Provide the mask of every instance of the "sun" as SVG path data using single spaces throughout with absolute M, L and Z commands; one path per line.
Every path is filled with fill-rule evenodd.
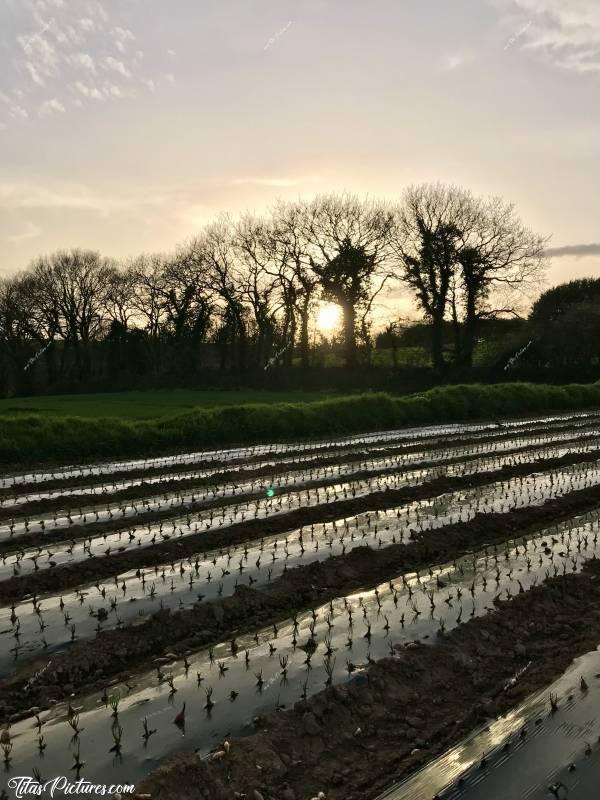
M 319 331 L 325 333 L 330 333 L 337 327 L 340 321 L 341 314 L 341 310 L 338 305 L 331 303 L 321 304 L 317 314 L 316 324 Z

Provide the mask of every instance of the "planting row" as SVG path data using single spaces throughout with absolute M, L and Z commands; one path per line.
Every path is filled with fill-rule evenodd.
M 12 748 L 7 766 L 16 775 L 33 766 L 44 776 L 46 759 L 51 759 L 54 770 L 65 774 L 72 768 L 89 780 L 97 780 L 108 771 L 118 780 L 137 780 L 166 755 L 185 747 L 206 754 L 226 738 L 254 731 L 254 718 L 277 708 L 284 708 L 330 684 L 362 681 L 366 666 L 415 640 L 425 642 L 471 618 L 489 613 L 498 599 L 512 597 L 551 577 L 579 570 L 586 559 L 597 555 L 599 522 L 597 514 L 584 521 L 572 521 L 526 542 L 513 543 L 497 552 L 489 551 L 436 567 L 420 575 L 406 574 L 380 586 L 337 600 L 274 626 L 179 658 L 168 654 L 156 657 L 155 670 L 106 687 L 102 693 L 76 699 L 8 727 Z M 41 679 L 56 680 L 50 655 Z

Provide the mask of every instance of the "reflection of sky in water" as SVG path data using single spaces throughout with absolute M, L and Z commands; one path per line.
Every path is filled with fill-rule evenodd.
M 367 479 L 341 483 L 326 487 L 307 487 L 302 490 L 281 495 L 275 501 L 271 496 L 197 512 L 174 517 L 155 523 L 149 522 L 138 528 L 133 520 L 125 527 L 86 539 L 55 544 L 45 549 L 32 548 L 4 557 L 0 567 L 0 577 L 9 577 L 14 574 L 23 574 L 64 564 L 152 545 L 162 539 L 181 538 L 207 530 L 214 530 L 247 520 L 262 518 L 330 501 L 364 496 L 372 492 L 415 485 L 443 475 L 453 477 L 479 473 L 518 463 L 512 456 L 494 456 L 456 465 L 382 475 Z M 549 474 L 541 472 L 525 479 L 513 479 L 507 488 L 514 492 L 517 485 L 521 495 L 513 497 L 516 506 L 547 499 L 552 493 L 578 488 L 595 477 L 589 462 L 562 469 L 555 482 Z M 567 452 L 581 452 L 578 447 L 566 449 L 554 448 L 551 454 L 535 450 L 529 452 L 526 459 L 563 455 Z M 466 504 L 469 497 L 476 499 L 490 489 L 482 488 L 464 494 Z M 436 514 L 443 499 L 430 503 L 431 513 Z M 497 497 L 494 502 L 501 511 L 505 506 Z M 419 505 L 426 516 L 427 504 L 423 502 Z M 503 483 L 490 484 L 497 491 Z M 566 477 L 571 481 L 570 485 L 561 482 Z M 585 446 L 581 451 L 589 452 Z M 546 493 L 537 495 L 543 489 Z
M 16 609 L 19 625 L 18 657 L 22 660 L 42 653 L 43 640 L 40 625 L 46 626 L 43 632 L 47 654 L 69 641 L 73 624 L 77 639 L 93 636 L 96 631 L 144 621 L 145 616 L 157 610 L 160 604 L 167 608 L 189 608 L 202 596 L 206 601 L 231 595 L 238 583 L 259 586 L 278 577 L 285 569 L 323 559 L 366 545 L 384 547 L 394 542 L 407 541 L 410 529 L 429 530 L 463 519 L 472 518 L 476 512 L 506 511 L 509 507 L 543 502 L 547 497 L 560 495 L 585 483 L 600 480 L 600 471 L 584 465 L 558 473 L 564 480 L 560 482 L 541 472 L 534 480 L 517 478 L 467 491 L 457 492 L 379 512 L 364 513 L 335 522 L 316 525 L 265 538 L 262 545 L 252 543 L 232 549 L 229 554 L 216 551 L 198 559 L 164 565 L 165 572 L 145 569 L 143 581 L 133 570 L 97 585 L 91 584 L 61 598 L 57 596 L 41 599 L 41 615 L 32 615 L 30 603 L 21 603 Z M 11 610 L 0 609 L 0 636 L 12 636 Z M 6 671 L 15 654 L 16 640 L 0 651 L 0 669 Z M 93 614 L 100 608 L 107 609 L 108 619 L 100 621 Z
M 409 780 L 383 794 L 378 800 L 429 800 L 435 795 L 444 800 L 543 800 L 553 797 L 547 787 L 561 783 L 568 789 L 568 794 L 561 788 L 559 796 L 571 800 L 591 800 L 596 797 L 600 778 L 600 745 L 597 740 L 600 733 L 600 652 L 594 651 L 578 659 L 557 681 L 532 696 L 514 711 L 471 734 L 465 741 L 438 758 Z M 559 697 L 559 707 L 555 714 L 550 713 L 549 697 L 551 692 Z M 583 694 L 580 688 L 580 679 L 583 674 L 591 690 Z M 587 742 L 592 746 L 591 756 L 586 755 Z M 480 765 L 485 755 L 485 769 Z M 569 770 L 570 765 L 576 766 L 574 771 Z M 521 737 L 524 728 L 527 735 Z
M 569 452 L 584 452 L 592 450 L 596 440 L 588 444 L 587 439 L 599 433 L 598 428 L 587 428 L 578 434 L 571 430 L 563 434 L 552 433 L 546 436 L 537 434 L 527 443 L 527 437 L 519 436 L 500 441 L 464 446 L 445 447 L 439 450 L 422 451 L 378 457 L 365 456 L 365 460 L 318 467 L 312 466 L 303 470 L 300 462 L 295 470 L 282 470 L 276 478 L 259 477 L 244 481 L 222 481 L 212 485 L 166 491 L 131 500 L 111 501 L 112 485 L 99 504 L 72 506 L 70 517 L 66 515 L 67 503 L 60 510 L 38 514 L 26 524 L 16 519 L 0 524 L 0 540 L 17 540 L 22 534 L 61 530 L 68 531 L 72 523 L 79 525 L 112 521 L 133 522 L 139 513 L 171 507 L 175 517 L 178 508 L 190 503 L 200 503 L 222 498 L 233 505 L 235 496 L 255 494 L 260 499 L 265 483 L 271 483 L 265 493 L 268 498 L 273 497 L 276 489 L 289 489 L 333 479 L 334 474 L 340 477 L 349 476 L 358 471 L 379 472 L 398 470 L 412 466 L 416 468 L 421 464 L 439 464 L 441 474 L 462 474 L 468 471 L 468 465 L 447 463 L 451 459 L 480 458 L 485 465 L 484 456 L 488 455 L 487 469 L 492 469 L 506 463 L 512 463 L 510 452 L 516 460 L 522 452 L 531 457 L 530 448 L 535 446 L 545 458 L 558 457 Z M 562 439 L 573 442 L 572 446 L 559 448 L 555 445 Z M 20 495 L 32 501 L 43 495 Z M 196 475 L 205 477 L 213 473 L 207 471 Z M 504 459 L 500 458 L 503 451 L 510 451 Z M 57 489 L 52 496 L 62 496 Z M 151 489 L 153 478 L 147 482 Z M 584 439 L 578 446 L 577 439 Z M 431 469 L 428 475 L 435 474 Z
M 591 529 L 598 531 L 597 515 L 585 515 L 588 521 L 569 531 L 568 523 L 551 529 L 558 543 L 553 546 L 554 561 L 542 550 L 542 543 L 551 537 L 543 532 L 531 541 L 526 554 L 521 543 L 516 554 L 513 546 L 507 563 L 504 548 L 499 549 L 500 584 L 496 582 L 496 564 L 493 556 L 469 556 L 417 575 L 413 574 L 392 581 L 397 597 L 388 583 L 355 592 L 345 600 L 352 609 L 352 629 L 343 597 L 316 609 L 315 637 L 318 644 L 308 669 L 305 652 L 300 646 L 310 638 L 311 611 L 298 616 L 297 647 L 293 648 L 293 621 L 279 623 L 277 633 L 270 627 L 259 632 L 257 643 L 251 633 L 237 638 L 235 656 L 228 641 L 214 647 L 212 663 L 207 649 L 189 655 L 190 667 L 186 677 L 182 662 L 163 657 L 157 666 L 163 676 L 172 675 L 176 692 L 171 695 L 166 680 L 159 684 L 157 669 L 131 677 L 128 682 L 108 687 L 108 694 L 120 693 L 119 720 L 124 729 L 122 761 L 118 761 L 109 751 L 113 743 L 111 736 L 111 710 L 101 702 L 102 692 L 70 701 L 81 709 L 80 726 L 85 729 L 80 738 L 82 758 L 87 762 L 82 774 L 88 779 L 99 779 L 108 770 L 122 781 L 138 779 L 159 763 L 162 758 L 182 748 L 207 752 L 229 737 L 253 732 L 255 716 L 274 710 L 277 704 L 289 707 L 300 698 L 305 683 L 308 695 L 325 687 L 325 641 L 331 639 L 334 682 L 348 681 L 347 660 L 359 668 L 367 663 L 368 656 L 376 660 L 390 655 L 390 646 L 417 640 L 434 643 L 442 619 L 448 631 L 473 614 L 484 615 L 500 592 L 518 592 L 517 578 L 526 590 L 554 564 L 572 569 L 571 557 L 564 561 L 557 553 L 566 547 L 559 541 L 563 530 L 578 564 L 594 552 Z M 37 752 L 35 722 L 30 719 L 14 725 L 13 775 L 52 763 L 55 771 L 68 770 L 72 762 L 71 729 L 66 725 L 64 704 L 50 712 L 42 731 L 49 745 L 42 759 Z M 478 758 L 475 744 L 452 753 L 454 769 L 459 770 Z M 184 734 L 172 724 L 184 701 L 188 704 Z M 491 737 L 485 749 L 491 749 L 502 737 L 502 722 L 491 728 Z M 142 736 L 143 717 L 156 732 L 144 747 Z M 216 705 L 209 716 L 204 708 L 206 700 L 205 690 L 211 688 Z M 578 536 L 588 534 L 588 550 L 575 551 Z M 287 679 L 282 679 L 280 657 L 288 656 Z M 262 693 L 257 690 L 257 673 L 264 681 Z M 532 556 L 531 572 L 526 569 L 526 556 Z M 246 648 L 251 652 L 248 667 L 245 660 Z M 233 701 L 230 696 L 232 689 L 240 694 Z M 475 578 L 476 588 L 472 597 L 470 588 Z M 371 639 L 364 638 L 370 623 Z M 488 582 L 484 592 L 482 583 L 484 575 Z M 412 601 L 419 614 L 413 616 Z M 221 675 L 219 663 L 227 668 Z M 430 597 L 436 605 L 432 612 Z M 352 636 L 352 647 L 346 646 Z M 444 585 L 438 588 L 438 578 Z
M 417 427 L 343 437 L 312 442 L 257 445 L 248 447 L 196 452 L 171 456 L 110 462 L 99 464 L 60 467 L 51 472 L 21 473 L 10 476 L 5 476 L 1 479 L 0 487 L 4 487 L 26 483 L 35 483 L 62 478 L 102 475 L 144 469 L 167 467 L 182 464 L 209 462 L 220 462 L 263 455 L 283 454 L 289 452 L 317 452 L 333 445 L 352 445 L 369 444 L 391 440 L 421 440 L 446 434 L 469 433 L 481 433 L 497 431 L 497 425 L 493 423 L 458 424 L 452 424 Z M 593 412 L 584 412 L 576 414 L 552 415 L 513 421 L 508 420 L 503 423 L 504 429 L 517 431 L 535 425 L 541 425 L 572 420 L 576 422 L 594 420 L 598 415 Z
M 180 661 L 159 665 L 164 675 L 173 674 L 175 692 L 153 671 L 133 676 L 125 683 L 107 687 L 108 694 L 120 693 L 119 721 L 124 731 L 121 758 L 109 752 L 113 744 L 111 711 L 101 700 L 102 692 L 70 701 L 80 712 L 81 737 L 73 741 L 64 704 L 42 714 L 46 751 L 38 754 L 37 729 L 32 718 L 11 727 L 14 747 L 8 776 L 28 773 L 35 766 L 46 779 L 60 773 L 75 776 L 71 768 L 79 744 L 85 765 L 81 773 L 87 780 L 137 782 L 167 755 L 182 749 L 198 749 L 203 755 L 229 737 L 253 732 L 255 716 L 298 701 L 304 689 L 309 695 L 324 688 L 326 677 L 325 641 L 331 639 L 333 680 L 338 683 L 349 678 L 348 669 L 390 655 L 390 646 L 417 640 L 434 642 L 441 625 L 448 631 L 471 616 L 485 614 L 498 594 L 529 587 L 554 568 L 577 569 L 596 549 L 590 531 L 597 532 L 597 515 L 589 514 L 577 521 L 554 526 L 531 541 L 529 551 L 512 546 L 508 562 L 501 547 L 497 564 L 482 553 L 432 568 L 431 572 L 395 579 L 395 593 L 387 583 L 353 593 L 345 602 L 354 610 L 351 628 L 342 598 L 319 609 L 314 631 L 319 646 L 308 666 L 305 652 L 293 644 L 294 628 L 290 621 L 280 624 L 276 634 L 272 629 L 238 638 L 236 655 L 227 641 L 215 647 L 212 660 L 207 649 L 190 655 L 191 666 L 187 675 Z M 365 544 L 377 547 L 408 539 L 409 529 L 428 530 L 481 513 L 533 504 L 600 480 L 600 469 L 588 464 L 522 479 L 511 480 L 414 503 L 386 511 L 366 513 L 265 538 L 263 551 L 255 541 L 238 548 L 203 555 L 195 571 L 192 560 L 165 565 L 166 576 L 145 569 L 145 586 L 132 570 L 118 577 L 118 586 L 111 580 L 67 594 L 61 602 L 80 638 L 92 636 L 99 621 L 89 614 L 102 606 L 110 611 L 101 629 L 115 627 L 118 615 L 127 625 L 142 620 L 163 602 L 166 608 L 191 607 L 200 592 L 208 599 L 232 594 L 236 581 L 266 584 L 268 566 L 274 579 L 286 568 L 326 558 Z M 16 607 L 21 625 L 21 658 L 42 655 L 45 665 L 69 637 L 69 626 L 63 623 L 59 596 L 42 598 L 42 615 L 33 615 L 30 601 Z M 488 732 L 450 753 L 441 774 L 447 779 L 479 761 L 480 746 L 489 751 L 523 723 L 514 715 L 493 724 Z M 361 492 L 425 480 L 434 471 L 414 469 L 410 472 L 355 483 Z M 10 670 L 14 645 L 10 608 L 0 610 L 0 669 Z M 461 475 L 506 463 L 514 456 L 478 456 L 463 465 L 442 464 L 443 473 Z M 268 496 L 240 509 L 227 508 L 230 517 L 261 506 L 265 514 L 270 493 L 279 495 L 273 503 L 289 502 L 278 493 L 282 477 L 255 486 Z M 312 616 L 307 612 L 298 618 L 297 644 L 307 642 Z M 441 463 L 450 455 L 480 452 L 481 447 L 457 447 L 436 454 Z M 179 730 L 172 722 L 185 701 L 187 708 L 185 731 Z M 360 439 L 369 442 L 392 441 L 397 434 L 388 433 Z M 136 533 L 145 543 L 159 526 L 151 525 Z M 144 745 L 142 723 L 146 716 L 154 733 Z M 205 708 L 207 689 L 212 689 L 216 705 L 209 714 Z M 308 493 L 308 502 L 324 501 L 327 489 Z M 540 548 L 544 537 L 557 539 L 547 554 Z M 585 532 L 590 540 L 577 552 L 577 538 Z M 341 483 L 328 489 L 331 497 L 350 485 Z M 259 454 L 262 448 L 246 448 L 231 453 Z M 567 448 L 551 447 L 544 455 L 567 453 Z M 109 534 L 103 546 L 119 542 L 119 534 Z M 40 621 L 49 647 L 42 652 Z M 285 679 L 279 658 L 289 657 Z M 499 450 L 514 446 L 516 439 L 500 443 Z M 523 457 L 529 460 L 543 449 L 539 446 Z M 571 542 L 569 559 L 560 555 Z M 263 681 L 262 692 L 257 689 L 257 673 Z M 466 426 L 464 430 L 484 430 L 483 426 Z M 246 666 L 244 651 L 250 650 L 250 664 Z M 380 459 L 377 466 L 388 465 L 391 459 Z M 409 441 L 418 434 L 402 433 Z M 207 521 L 206 511 L 196 517 Z

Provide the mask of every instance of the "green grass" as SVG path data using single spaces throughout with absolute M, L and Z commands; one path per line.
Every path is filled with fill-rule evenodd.
M 0 400 L 0 417 L 32 414 L 50 417 L 118 418 L 126 420 L 150 420 L 187 412 L 197 408 L 210 408 L 231 405 L 313 402 L 327 398 L 342 396 L 334 393 L 258 391 L 249 390 L 237 391 L 210 391 L 175 389 L 167 390 L 134 391 L 114 393 L 26 397 Z
M 93 458 L 123 457 L 205 447 L 229 446 L 233 444 L 332 436 L 404 426 L 476 419 L 488 419 L 600 407 L 600 383 L 588 385 L 549 386 L 521 383 L 508 384 L 451 386 L 439 387 L 423 393 L 398 397 L 375 393 L 307 402 L 278 402 L 270 395 L 271 403 L 249 403 L 237 405 L 205 405 L 186 412 L 143 419 L 127 416 L 106 416 L 110 404 L 105 395 L 97 397 L 103 416 L 70 416 L 48 413 L 13 413 L 0 417 L 0 463 L 23 466 L 45 462 L 83 461 Z M 221 395 L 231 399 L 232 393 L 213 393 L 213 397 Z M 175 409 L 166 399 L 161 408 Z M 242 393 L 237 397 L 248 397 L 250 393 Z M 49 403 L 57 398 L 46 398 Z

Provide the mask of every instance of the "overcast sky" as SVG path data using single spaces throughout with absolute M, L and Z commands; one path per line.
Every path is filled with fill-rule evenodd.
M 334 189 L 397 198 L 408 183 L 435 181 L 457 183 L 483 194 L 499 194 L 515 202 L 524 220 L 539 233 L 552 235 L 553 259 L 548 282 L 600 273 L 600 0 L 196 0 L 0 0 L 0 272 L 22 269 L 37 254 L 63 247 L 89 247 L 115 257 L 169 248 L 190 236 L 219 211 L 263 210 L 279 196 L 292 198 Z

